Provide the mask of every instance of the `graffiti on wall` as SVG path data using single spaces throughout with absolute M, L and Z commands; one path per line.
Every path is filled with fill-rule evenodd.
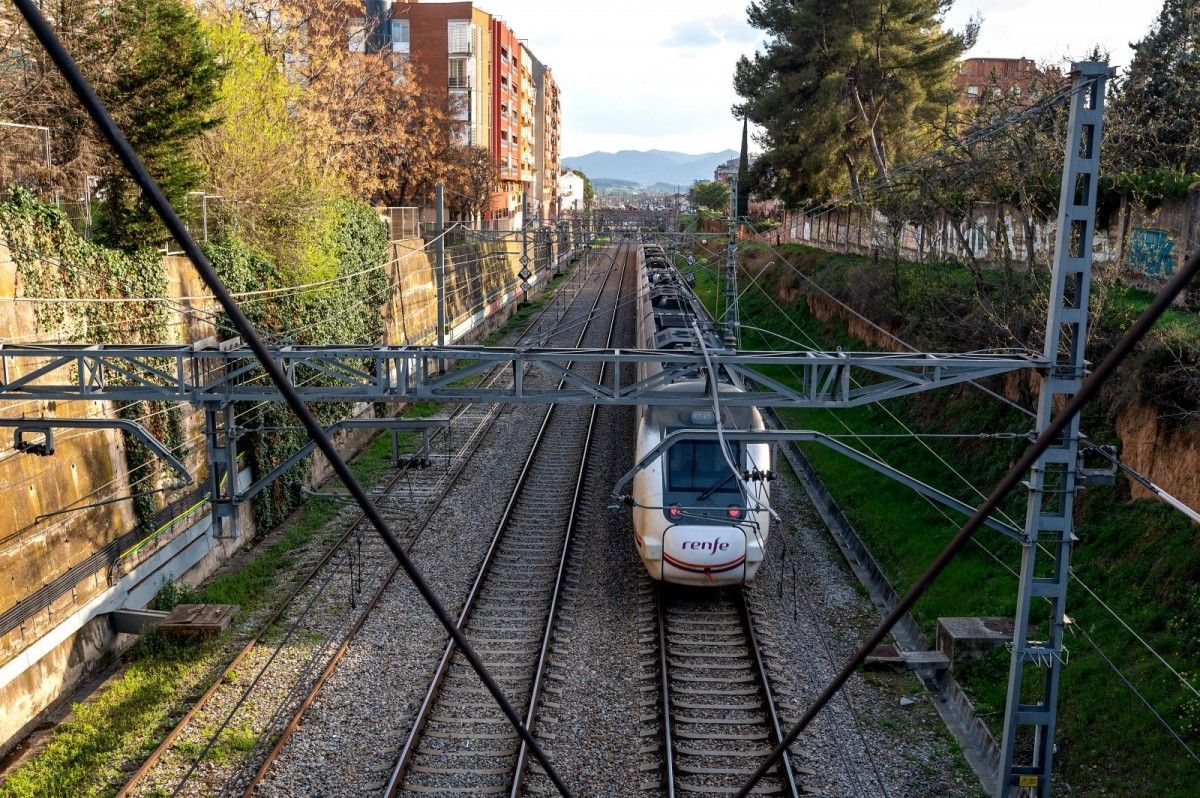
M 1129 259 L 1130 267 L 1148 276 L 1159 277 L 1171 277 L 1175 264 L 1174 253 L 1175 243 L 1165 230 L 1135 228 L 1132 232 L 1132 244 Z

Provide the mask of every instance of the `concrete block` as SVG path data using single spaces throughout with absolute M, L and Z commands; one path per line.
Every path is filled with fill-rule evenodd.
M 952 617 L 938 619 L 936 644 L 938 649 L 949 661 L 951 668 L 980 658 L 992 650 L 1002 646 L 1012 639 L 1014 625 L 1011 618 L 997 617 Z

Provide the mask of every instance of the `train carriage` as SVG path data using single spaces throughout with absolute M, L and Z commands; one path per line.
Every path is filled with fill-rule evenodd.
M 769 528 L 769 483 L 772 452 L 769 444 L 723 441 L 715 433 L 719 429 L 705 369 L 681 375 L 660 390 L 695 395 L 696 404 L 638 406 L 636 462 L 640 462 L 671 433 L 682 430 L 704 430 L 707 434 L 691 438 L 686 434 L 635 474 L 633 485 L 635 542 L 641 559 L 653 579 L 697 586 L 718 586 L 752 581 L 763 559 Z M 703 337 L 703 347 L 711 351 L 725 348 L 714 323 L 696 296 L 688 279 L 677 270 L 660 247 L 645 245 L 639 253 L 638 338 L 640 349 L 700 349 L 697 334 Z M 722 430 L 765 430 L 760 412 L 756 408 L 723 406 L 719 401 Z M 723 371 L 718 378 L 718 397 L 746 391 Z M 662 371 L 659 363 L 649 362 L 639 366 L 639 380 Z

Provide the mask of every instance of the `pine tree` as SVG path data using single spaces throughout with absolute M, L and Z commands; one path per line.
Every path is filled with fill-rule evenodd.
M 114 16 L 117 59 L 113 84 L 103 97 L 137 153 L 174 207 L 181 207 L 189 191 L 199 187 L 205 174 L 202 166 L 192 153 L 190 143 L 218 122 L 208 114 L 216 100 L 224 69 L 203 38 L 198 19 L 180 0 L 141 0 L 117 4 Z M 166 232 L 145 199 L 118 163 L 112 158 L 101 185 L 104 196 L 103 215 L 98 221 L 98 237 L 106 243 L 128 249 L 159 244 Z
M 749 164 L 748 141 L 748 119 L 744 118 L 739 164 L 736 187 L 737 193 L 737 202 L 736 215 L 738 219 L 743 219 L 749 216 L 749 196 L 751 186 Z
M 738 62 L 734 88 L 744 100 L 735 110 L 763 127 L 765 151 L 754 171 L 757 184 L 771 184 L 789 204 L 849 190 L 858 197 L 864 180 L 873 176 L 888 185 L 892 164 L 909 156 L 922 130 L 941 127 L 957 95 L 953 80 L 959 57 L 974 40 L 975 26 L 960 34 L 943 29 L 940 21 L 951 0 L 845 0 L 835 3 L 824 0 L 754 0 L 748 10 L 750 23 L 771 36 L 764 50 Z
M 1134 46 L 1134 57 L 1126 77 L 1117 88 L 1111 114 L 1106 113 L 1106 122 L 1111 118 L 1111 160 L 1118 171 L 1147 173 L 1162 169 L 1187 173 L 1200 172 L 1200 134 L 1195 123 L 1200 117 L 1200 5 L 1194 0 L 1165 0 L 1154 28 Z

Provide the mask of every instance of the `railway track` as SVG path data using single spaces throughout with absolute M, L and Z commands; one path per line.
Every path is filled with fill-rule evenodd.
M 753 616 L 742 589 L 683 591 L 661 583 L 657 585 L 656 604 L 661 724 L 663 736 L 664 794 L 670 797 L 690 795 L 734 795 L 781 738 L 781 727 L 755 631 Z M 754 795 L 779 795 L 797 798 L 805 793 L 796 778 L 790 755 L 785 752 L 779 767 L 756 786 Z
M 538 699 L 543 681 L 588 459 L 592 451 L 596 407 L 551 405 L 545 412 L 537 438 L 493 536 L 492 541 L 457 620 L 531 729 L 535 728 Z M 460 659 L 453 644 L 446 645 L 385 790 L 384 795 L 519 795 L 529 753 L 468 665 Z M 589 321 L 576 346 L 608 346 L 613 336 L 629 255 L 627 248 L 625 266 L 620 271 L 606 331 Z M 590 364 L 577 367 L 582 371 L 600 368 Z M 589 317 L 596 317 L 599 298 Z
M 227 663 L 220 674 L 120 789 L 118 798 L 142 794 L 192 795 L 229 794 L 252 790 L 295 727 L 397 571 L 395 560 L 365 523 L 361 513 L 311 565 L 297 575 L 297 583 L 272 614 L 261 623 Z M 410 545 L 435 512 L 503 410 L 497 405 L 460 405 L 452 411 L 447 429 L 436 435 L 447 442 L 447 451 L 432 458 L 437 468 L 420 469 L 418 459 L 412 459 L 387 482 L 381 498 L 395 497 L 404 501 L 404 513 L 383 511 L 406 545 Z M 538 338 L 559 323 L 587 286 L 588 270 L 581 268 L 557 291 L 555 300 L 536 313 L 516 336 L 518 342 Z M 511 374 L 498 367 L 480 380 L 480 384 L 495 384 L 511 379 Z M 266 746 L 271 745 L 257 774 L 250 774 Z M 348 585 L 348 593 L 336 589 Z

